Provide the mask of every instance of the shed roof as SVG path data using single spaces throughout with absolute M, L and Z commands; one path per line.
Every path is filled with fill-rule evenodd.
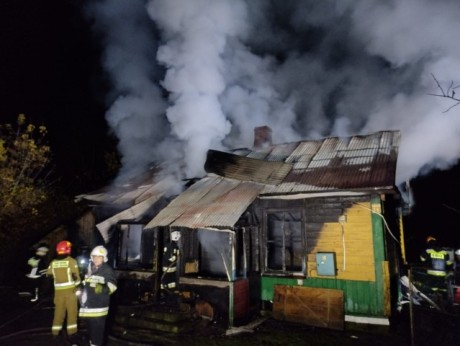
M 240 217 L 251 203 L 255 200 L 264 186 L 263 184 L 226 178 L 211 174 L 200 180 L 177 197 L 166 207 L 159 212 L 146 226 L 147 229 L 163 226 L 197 228 L 212 227 L 218 228 L 229 227 L 233 227 Z
M 108 186 L 103 189 L 87 194 L 83 194 L 75 196 L 75 203 L 84 200 L 100 204 L 119 205 L 123 207 L 136 205 L 158 193 L 159 190 L 163 191 L 168 187 L 164 185 L 170 184 L 169 179 L 159 179 L 157 176 L 160 171 L 160 167 L 156 165 L 149 168 L 149 170 L 139 175 L 135 176 L 130 179 L 125 181 L 121 184 L 115 184 Z

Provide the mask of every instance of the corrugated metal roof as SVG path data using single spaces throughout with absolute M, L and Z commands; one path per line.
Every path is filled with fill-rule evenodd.
M 400 139 L 400 131 L 382 131 L 371 134 L 346 137 L 330 137 L 318 140 L 309 140 L 282 144 L 238 153 L 254 159 L 259 158 L 262 163 L 251 162 L 249 167 L 256 167 L 268 161 L 280 161 L 291 164 L 292 168 L 288 173 L 284 172 L 279 177 L 284 176 L 281 182 L 264 181 L 262 174 L 257 176 L 257 182 L 268 184 L 260 194 L 284 194 L 344 190 L 365 190 L 388 189 L 394 188 L 397 157 Z M 253 181 L 253 169 L 246 169 L 247 162 L 240 160 L 235 162 L 241 166 L 237 168 L 241 174 L 234 178 Z M 208 164 L 207 171 L 226 176 L 228 167 L 235 171 L 234 167 L 221 164 L 220 170 L 214 170 L 212 164 Z M 215 157 L 219 156 L 218 152 L 213 152 Z
M 240 217 L 251 203 L 257 198 L 264 185 L 252 182 L 238 180 L 220 177 L 211 174 L 197 182 L 177 197 L 166 207 L 159 212 L 146 226 L 147 229 L 163 226 L 197 228 L 212 227 L 218 228 L 229 227 L 233 227 Z
M 256 150 L 237 150 L 232 154 L 209 150 L 205 168 L 209 174 L 181 194 L 159 213 L 145 228 L 163 226 L 197 228 L 210 227 L 220 228 L 225 227 L 233 227 L 240 217 L 252 202 L 260 195 L 285 195 L 303 193 L 361 190 L 392 189 L 394 185 L 398 147 L 400 139 L 400 131 L 384 131 L 364 136 L 354 136 L 345 138 L 331 137 L 318 140 L 310 140 L 271 146 Z
M 166 183 L 166 180 L 158 182 L 156 177 L 159 171 L 159 166 L 153 166 L 147 171 L 126 181 L 120 185 L 109 186 L 101 190 L 88 194 L 82 194 L 75 197 L 75 201 L 78 202 L 84 200 L 95 202 L 101 204 L 122 205 L 120 206 L 130 205 L 134 205 L 141 202 L 149 197 L 158 190 L 160 185 Z
M 110 228 L 114 225 L 121 221 L 131 220 L 135 220 L 145 214 L 151 207 L 155 203 L 164 195 L 162 193 L 158 193 L 158 194 L 150 196 L 149 198 L 117 214 L 116 214 L 100 223 L 99 222 L 96 226 L 103 238 L 106 243 L 110 240 Z
M 292 164 L 281 161 L 274 162 L 270 162 L 268 157 L 264 160 L 257 159 L 213 150 L 208 150 L 205 168 L 206 172 L 211 172 L 224 177 L 241 180 L 252 181 L 267 184 L 280 184 L 292 168 Z M 208 166 L 210 167 L 211 171 L 208 171 Z

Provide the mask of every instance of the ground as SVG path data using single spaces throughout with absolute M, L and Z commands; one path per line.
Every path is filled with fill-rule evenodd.
M 245 331 L 228 335 L 221 329 L 211 322 L 202 330 L 179 335 L 173 334 L 157 334 L 150 343 L 142 342 L 130 342 L 108 335 L 107 346 L 130 345 L 178 345 L 197 346 L 209 345 L 220 346 L 263 345 L 403 345 L 410 345 L 409 329 L 405 326 L 384 331 L 356 331 L 348 328 L 344 331 L 336 331 L 308 326 L 301 324 L 278 321 L 268 317 L 261 317 L 260 324 L 256 323 Z M 33 304 L 25 297 L 21 297 L 16 287 L 0 287 L 0 307 L 1 311 L 0 320 L 0 345 L 4 346 L 23 345 L 37 346 L 46 345 L 72 345 L 61 340 L 53 340 L 50 333 L 50 329 L 54 308 L 51 297 L 46 297 Z

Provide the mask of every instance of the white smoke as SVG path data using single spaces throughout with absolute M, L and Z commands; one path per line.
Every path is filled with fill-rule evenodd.
M 142 170 L 160 157 L 154 149 L 164 138 L 164 130 L 168 126 L 164 115 L 166 104 L 157 81 L 160 75 L 157 71 L 159 68 L 155 60 L 156 52 L 156 41 L 151 39 L 154 34 L 154 27 L 147 15 L 143 1 L 104 0 L 91 3 L 87 9 L 88 15 L 92 20 L 95 31 L 102 36 L 104 47 L 103 65 L 108 74 L 112 89 L 108 96 L 108 102 L 110 106 L 106 114 L 106 119 L 111 129 L 119 140 L 118 149 L 121 154 L 122 167 L 119 177 L 120 181 Z
M 390 1 L 368 0 L 277 1 L 255 0 L 185 0 L 115 1 L 97 1 L 98 6 L 92 6 L 91 12 L 107 44 L 105 65 L 111 77 L 118 98 L 106 115 L 118 138 L 125 165 L 146 164 L 154 159 L 169 160 L 178 164 L 179 176 L 193 177 L 202 175 L 206 150 L 252 146 L 254 126 L 269 125 L 273 130 L 273 141 L 277 143 L 335 135 L 343 136 L 368 133 L 381 130 L 401 130 L 402 136 L 397 173 L 398 184 L 434 168 L 445 169 L 456 163 L 460 155 L 460 107 L 442 113 L 453 104 L 453 100 L 429 95 L 440 93 L 432 74 L 443 87 L 454 81 L 460 82 L 460 48 L 456 43 L 456 33 L 460 31 L 460 7 L 457 0 L 396 0 Z M 152 72 L 159 65 L 165 69 L 161 75 Z M 167 94 L 167 107 L 161 93 L 160 88 Z

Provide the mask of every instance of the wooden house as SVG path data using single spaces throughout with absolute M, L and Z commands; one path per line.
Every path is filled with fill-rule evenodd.
M 206 310 L 212 319 L 219 319 L 230 326 L 243 324 L 261 312 L 271 313 L 275 318 L 341 330 L 346 322 L 351 322 L 387 325 L 395 302 L 401 244 L 400 235 L 400 196 L 395 185 L 395 175 L 400 137 L 399 131 L 386 131 L 344 138 L 334 137 L 273 145 L 270 140 L 270 130 L 264 127 L 256 129 L 256 140 L 254 149 L 241 149 L 228 153 L 210 150 L 205 165 L 207 175 L 176 197 L 145 226 L 144 232 L 152 237 L 161 233 L 165 238 L 173 229 L 181 232 L 180 247 L 181 253 L 178 269 L 178 280 L 184 297 L 190 297 L 196 309 Z

